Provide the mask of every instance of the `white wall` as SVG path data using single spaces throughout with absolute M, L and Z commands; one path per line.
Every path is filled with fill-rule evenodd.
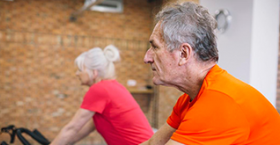
M 232 19 L 228 29 L 225 33 L 217 35 L 217 42 L 220 58 L 218 64 L 220 66 L 239 79 L 251 85 L 257 89 L 268 98 L 268 99 L 275 107 L 276 98 L 277 76 L 278 52 L 279 18 L 279 0 L 233 0 L 200 0 L 200 4 L 208 9 L 210 13 L 214 15 L 215 11 L 219 9 L 227 9 L 231 13 Z
M 272 0 L 268 1 L 262 0 L 254 0 L 253 7 L 253 23 L 252 27 L 253 31 L 252 36 L 252 50 L 251 54 L 250 77 L 250 84 L 256 88 L 259 88 L 262 93 L 268 98 L 270 102 L 275 105 L 276 100 L 277 78 L 278 55 L 278 51 L 279 43 L 278 45 L 279 35 L 279 0 Z

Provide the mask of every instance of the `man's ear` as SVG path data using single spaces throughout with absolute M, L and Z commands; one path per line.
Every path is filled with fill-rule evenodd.
M 180 47 L 180 57 L 179 66 L 180 66 L 186 63 L 189 59 L 191 55 L 192 51 L 192 47 L 187 43 L 183 43 Z

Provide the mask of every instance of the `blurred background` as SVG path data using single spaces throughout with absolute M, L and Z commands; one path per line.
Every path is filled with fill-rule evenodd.
M 153 21 L 155 15 L 159 10 L 163 6 L 177 1 L 174 0 L 125 0 L 119 1 L 122 5 L 122 12 L 103 12 L 91 10 L 84 11 L 74 19 L 70 19 L 70 15 L 82 8 L 85 4 L 85 0 L 0 0 L 0 128 L 13 124 L 17 127 L 23 127 L 32 130 L 36 128 L 47 138 L 51 141 L 58 134 L 62 127 L 68 123 L 80 105 L 84 95 L 88 88 L 80 85 L 80 81 L 75 76 L 76 68 L 74 64 L 74 59 L 82 52 L 94 47 L 99 47 L 103 48 L 109 44 L 113 44 L 118 47 L 121 53 L 121 61 L 116 64 L 117 80 L 122 84 L 127 87 L 141 107 L 153 128 L 158 128 L 164 124 L 178 98 L 183 93 L 172 88 L 160 86 L 154 86 L 152 82 L 152 74 L 149 66 L 143 62 L 144 55 L 149 46 L 148 40 L 154 25 Z M 273 83 L 271 83 L 273 90 L 269 90 L 272 95 L 272 104 L 280 111 L 280 79 L 277 75 L 280 67 L 278 67 L 279 29 L 279 1 L 278 4 L 278 11 L 274 12 L 277 19 L 277 35 L 270 39 L 276 39 L 277 48 L 273 51 L 275 58 L 273 61 L 272 70 L 265 70 L 274 74 L 265 76 L 272 76 Z M 85 145 L 89 144 L 100 145 L 106 144 L 97 132 L 95 132 L 76 144 L 81 145 Z M 228 71 L 233 73 L 237 72 L 236 76 L 246 82 L 251 84 L 252 79 L 247 80 L 238 74 L 242 69 Z M 0 134 L 0 141 L 4 141 L 9 142 L 10 138 L 9 134 Z M 232 27 L 229 27 L 229 31 L 234 31 L 234 20 L 234 16 L 232 22 Z M 197 3 L 208 4 L 205 1 L 193 0 L 193 2 Z M 226 35 L 219 34 L 218 40 L 223 40 Z M 254 0 L 247 0 L 247 5 L 253 5 Z M 37 143 L 28 137 L 26 137 L 31 143 L 36 144 Z M 14 144 L 21 144 L 17 138 Z M 226 60 L 222 58 L 221 65 L 223 65 Z M 224 46 L 219 41 L 218 46 Z M 242 4 L 239 0 L 238 8 Z M 238 63 L 231 66 L 240 66 Z M 253 19 L 248 19 L 251 23 Z M 245 63 L 243 59 L 240 63 Z M 234 55 L 235 59 L 239 57 Z M 251 50 L 251 46 L 247 47 Z M 242 26 L 237 25 L 238 28 Z

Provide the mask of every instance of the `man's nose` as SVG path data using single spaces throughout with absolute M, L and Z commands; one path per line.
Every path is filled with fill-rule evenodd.
M 153 53 L 151 49 L 152 48 L 149 48 L 146 53 L 144 57 L 144 62 L 147 63 L 153 63 L 153 58 L 152 55 L 153 57 Z

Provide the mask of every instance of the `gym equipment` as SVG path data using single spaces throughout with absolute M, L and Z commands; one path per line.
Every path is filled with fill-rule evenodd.
M 39 143 L 43 145 L 48 145 L 51 143 L 36 129 L 31 132 L 31 131 L 25 128 L 17 128 L 13 125 L 9 125 L 9 126 L 1 128 L 1 133 L 7 133 L 9 134 L 11 138 L 10 143 L 14 143 L 15 137 L 16 135 L 23 144 L 24 145 L 31 145 L 22 135 L 22 133 L 26 133 Z M 0 145 L 9 145 L 4 141 L 0 143 L 2 144 Z

